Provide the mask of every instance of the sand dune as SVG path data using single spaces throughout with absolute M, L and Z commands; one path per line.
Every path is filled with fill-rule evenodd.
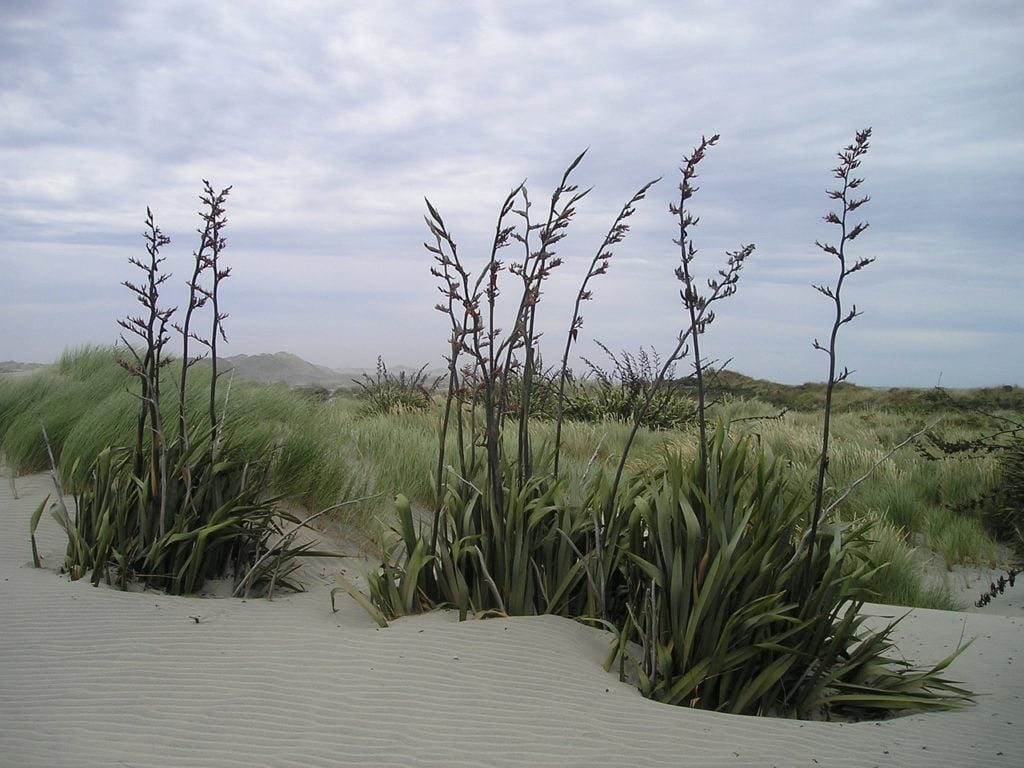
M 0 483 L 0 766 L 510 766 L 1024 766 L 1024 661 L 1019 652 L 1024 620 L 1021 616 L 915 610 L 899 628 L 900 649 L 914 662 L 937 661 L 963 638 L 977 637 L 949 673 L 980 694 L 977 704 L 961 711 L 905 717 L 878 723 L 839 724 L 733 717 L 651 703 L 600 667 L 609 645 L 601 632 L 555 616 L 460 622 L 445 612 L 400 620 L 379 630 L 353 602 L 342 597 L 338 613 L 330 612 L 328 573 L 312 575 L 309 593 L 259 600 L 180 598 L 152 592 L 122 592 L 55 575 L 64 545 L 57 525 L 44 518 L 40 533 L 46 568 L 33 569 L 27 532 L 29 515 L 49 488 L 45 474 L 17 479 L 17 500 L 6 477 Z M 891 606 L 869 607 L 881 620 L 904 612 Z

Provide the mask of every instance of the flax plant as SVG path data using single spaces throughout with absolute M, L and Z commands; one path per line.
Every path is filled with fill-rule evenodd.
M 579 588 L 584 578 L 583 553 L 592 519 L 584 507 L 563 507 L 564 488 L 551 471 L 557 450 L 531 443 L 534 389 L 541 372 L 537 318 L 544 284 L 562 263 L 556 251 L 588 190 L 581 190 L 571 177 L 586 153 L 581 153 L 568 166 L 551 196 L 544 218 L 536 222 L 525 183 L 512 189 L 501 205 L 487 262 L 477 274 L 465 266 L 454 238 L 437 209 L 428 201 L 426 222 L 434 241 L 425 245 L 435 261 L 432 270 L 445 300 L 435 307 L 449 319 L 448 389 L 441 420 L 436 470 L 437 498 L 428 547 L 421 548 L 417 537 L 409 535 L 402 515 L 399 560 L 418 566 L 399 572 L 387 563 L 373 580 L 373 594 L 391 594 L 379 579 L 416 579 L 423 603 L 448 603 L 466 612 L 538 613 L 583 611 Z M 607 268 L 611 245 L 621 241 L 627 230 L 625 221 L 649 187 L 649 182 L 624 205 L 596 253 L 577 298 L 570 329 L 570 344 L 582 324 L 578 305 L 587 298 L 586 282 Z M 510 328 L 503 332 L 495 323 L 503 273 L 520 279 Z M 454 421 L 458 468 L 446 464 L 447 438 Z M 523 258 L 506 266 L 500 255 L 505 248 L 521 246 Z M 405 609 L 410 604 L 405 598 L 396 604 Z
M 599 341 L 594 341 L 608 359 L 610 367 L 607 371 L 587 358 L 580 357 L 589 370 L 590 381 L 583 379 L 566 400 L 573 418 L 586 421 L 613 420 L 631 424 L 639 418 L 641 427 L 656 430 L 678 429 L 691 422 L 696 414 L 694 403 L 681 387 L 675 384 L 661 387 L 649 405 L 644 408 L 648 391 L 662 367 L 660 355 L 652 348 L 650 352 L 641 347 L 637 354 L 626 351 L 616 354 Z M 665 377 L 666 381 L 674 379 L 674 367 L 669 367 Z
M 162 443 L 164 434 L 160 404 L 161 371 L 168 362 L 162 354 L 170 338 L 166 328 L 175 309 L 160 307 L 160 287 L 171 275 L 160 270 L 165 258 L 160 256 L 160 250 L 171 242 L 156 224 L 151 210 L 147 207 L 145 239 L 147 259 L 143 261 L 134 257 L 129 258 L 129 262 L 144 272 L 146 279 L 140 284 L 125 280 L 122 284 L 130 290 L 144 307 L 144 313 L 117 321 L 121 327 L 142 341 L 141 352 L 122 334 L 121 339 L 134 362 L 122 358 L 118 363 L 140 382 L 140 405 L 136 428 L 133 456 L 133 473 L 149 485 L 151 509 L 139 510 L 141 519 L 155 521 L 157 535 L 163 535 L 166 524 L 166 499 L 159 489 L 166 487 L 167 462 Z M 152 437 L 149 441 L 148 462 L 144 448 L 148 436 Z M 151 531 L 143 531 L 144 540 L 151 535 Z
M 372 377 L 364 373 L 361 379 L 352 379 L 359 391 L 357 396 L 362 402 L 362 411 L 366 414 L 394 414 L 410 411 L 425 411 L 432 405 L 434 393 L 443 377 L 432 378 L 426 373 L 427 365 L 410 374 L 403 370 L 396 375 L 389 372 L 382 357 L 378 357 L 375 376 Z
M 675 273 L 687 319 L 674 348 L 649 385 L 612 473 L 597 471 L 577 500 L 553 473 L 552 447 L 531 447 L 529 425 L 533 376 L 540 370 L 535 321 L 543 283 L 559 262 L 553 251 L 583 195 L 568 178 L 583 156 L 572 163 L 552 197 L 546 224 L 534 225 L 524 185 L 512 189 L 501 207 L 489 259 L 477 276 L 467 269 L 442 218 L 429 201 L 427 222 L 436 243 L 429 245 L 446 302 L 437 306 L 450 320 L 449 390 L 443 413 L 436 478 L 437 502 L 429 541 L 418 529 L 409 501 L 398 496 L 395 548 L 379 567 L 366 573 L 368 597 L 342 578 L 337 590 L 351 594 L 382 626 L 396 616 L 441 605 L 458 609 L 460 617 L 552 613 L 587 620 L 611 630 L 615 639 L 608 663 L 636 682 L 646 696 L 669 703 L 736 713 L 810 716 L 823 711 L 880 712 L 953 708 L 966 703 L 969 693 L 941 675 L 962 648 L 931 668 L 919 669 L 891 656 L 893 624 L 867 633 L 862 610 L 876 568 L 868 558 L 870 521 L 834 522 L 813 531 L 814 547 L 803 549 L 800 534 L 813 505 L 797 473 L 748 436 L 734 434 L 721 422 L 708 434 L 700 337 L 714 318 L 714 303 L 733 295 L 752 244 L 727 254 L 727 263 L 704 291 L 698 290 L 692 268 L 696 251 L 690 235 L 698 220 L 690 211 L 697 166 L 719 138 L 703 139 L 683 163 L 679 202 L 669 208 L 678 221 L 680 261 Z M 623 470 L 644 416 L 674 365 L 694 343 L 700 429 L 692 460 L 671 453 L 626 478 Z M 523 283 L 511 330 L 504 335 L 494 324 L 502 263 L 498 252 L 516 241 L 526 247 L 524 261 L 509 268 Z M 607 249 L 643 189 L 624 208 L 592 263 L 574 308 L 567 349 L 575 339 L 588 280 L 607 270 Z M 458 471 L 443 461 L 453 411 L 458 430 Z M 511 406 L 510 382 L 521 376 L 518 402 Z M 516 430 L 502 431 L 506 420 L 515 421 Z M 567 377 L 564 352 L 560 388 Z M 522 229 L 508 222 L 518 215 Z
M 439 488 L 444 464 L 444 446 L 452 407 L 457 404 L 461 469 L 468 470 L 465 460 L 468 438 L 462 414 L 472 390 L 476 389 L 482 404 L 484 424 L 481 443 L 485 446 L 490 501 L 500 510 L 503 492 L 501 437 L 507 415 L 516 418 L 518 437 L 514 465 L 520 485 L 532 474 L 529 426 L 533 382 L 539 365 L 536 320 L 544 283 L 562 262 L 555 250 L 576 213 L 576 206 L 588 194 L 569 179 L 585 155 L 581 152 L 567 168 L 552 195 L 544 223 L 531 220 L 531 204 L 525 182 L 510 190 L 501 207 L 487 264 L 474 279 L 463 265 L 455 241 L 437 210 L 428 200 L 426 222 L 435 242 L 425 245 L 437 264 L 430 271 L 441 280 L 440 291 L 447 301 L 435 307 L 448 316 L 452 329 L 448 356 L 449 384 L 440 436 L 441 447 L 437 475 Z M 498 257 L 502 250 L 517 242 L 524 249 L 523 261 L 509 263 L 506 271 L 520 278 L 521 287 L 511 328 L 504 336 L 496 324 L 497 299 L 501 293 L 500 276 L 507 267 Z M 512 377 L 518 377 L 520 391 L 515 413 L 511 414 L 509 393 Z M 519 218 L 519 226 L 509 221 L 514 217 Z M 463 354 L 467 360 L 466 366 L 460 365 Z
M 425 245 L 437 264 L 430 271 L 443 282 L 440 289 L 447 302 L 436 306 L 450 319 L 449 387 L 441 426 L 437 469 L 438 499 L 431 535 L 431 553 L 446 546 L 439 542 L 444 506 L 462 508 L 452 516 L 450 535 L 458 541 L 474 541 L 460 562 L 441 563 L 442 568 L 466 569 L 488 583 L 509 585 L 513 566 L 512 552 L 529 553 L 529 538 L 523 538 L 526 513 L 541 504 L 551 483 L 535 483 L 530 431 L 532 387 L 539 364 L 537 317 L 543 284 L 561 263 L 555 249 L 576 213 L 576 206 L 588 194 L 569 179 L 585 155 L 581 152 L 567 168 L 551 197 L 544 223 L 533 222 L 528 188 L 521 183 L 508 194 L 501 207 L 488 261 L 475 278 L 463 264 L 456 243 L 437 209 L 427 200 L 428 214 L 426 221 L 435 243 Z M 520 279 L 521 287 L 510 331 L 503 333 L 496 325 L 497 300 L 501 293 L 500 276 L 506 269 L 499 252 L 517 242 L 523 249 L 523 261 L 509 263 L 507 271 Z M 446 439 L 453 406 L 457 409 L 457 438 L 461 471 L 444 482 Z M 508 610 L 506 602 L 493 586 L 473 596 L 493 601 L 498 610 Z M 510 454 L 503 437 L 507 419 L 516 420 L 516 439 Z M 475 448 L 478 439 L 484 450 L 482 478 L 475 470 L 480 465 Z M 514 378 L 519 388 L 514 414 L 509 394 Z M 477 399 L 481 404 L 483 426 L 476 437 Z M 536 612 L 536 607 L 525 608 L 534 598 L 523 595 L 519 611 Z M 459 599 L 460 608 L 467 610 L 467 600 Z M 460 366 L 463 353 L 468 361 Z
M 204 225 L 197 231 L 200 236 L 200 246 L 193 254 L 193 273 L 187 284 L 190 291 L 183 324 L 174 326 L 182 338 L 181 368 L 179 382 L 178 434 L 183 449 L 187 449 L 189 440 L 186 413 L 186 395 L 189 370 L 204 356 L 190 356 L 190 342 L 194 341 L 212 350 L 223 317 L 214 311 L 213 338 L 202 337 L 192 330 L 192 319 L 196 310 L 202 309 L 217 292 L 220 280 L 227 276 L 226 270 L 219 280 L 216 275 L 220 253 L 227 244 L 222 232 L 227 223 L 225 212 L 226 200 L 231 190 L 230 186 L 216 193 L 208 180 L 203 180 L 204 190 L 201 199 L 205 208 L 199 213 Z M 214 404 L 216 400 L 217 360 L 214 352 L 211 362 L 213 374 L 211 382 L 211 430 L 215 427 L 216 414 Z M 209 271 L 214 271 L 214 282 L 210 289 L 204 288 L 200 279 Z
M 625 555 L 611 582 L 608 613 L 617 637 L 608 667 L 618 660 L 622 675 L 636 681 L 644 695 L 663 702 L 739 714 L 770 714 L 807 717 L 826 712 L 872 712 L 941 709 L 963 704 L 968 693 L 939 675 L 957 654 L 924 671 L 887 656 L 892 625 L 875 634 L 863 632 L 863 603 L 871 594 L 867 586 L 877 569 L 869 560 L 871 522 L 833 523 L 820 532 L 820 546 L 811 553 L 813 579 L 808 589 L 797 543 L 810 500 L 792 481 L 784 463 L 746 436 L 734 438 L 719 423 L 709 441 L 706 456 L 694 455 L 688 462 L 669 454 L 660 468 L 628 486 L 618 498 L 625 523 L 618 543 Z
M 222 232 L 227 223 L 225 212 L 225 201 L 231 189 L 230 185 L 215 195 L 209 182 L 204 180 L 204 194 L 202 200 L 206 208 L 201 215 L 205 224 L 202 234 L 202 246 L 195 260 L 203 260 L 205 269 L 211 274 L 208 288 L 198 284 L 190 284 L 190 291 L 195 291 L 198 299 L 211 305 L 210 333 L 206 339 L 197 339 L 208 348 L 212 370 L 209 398 L 209 410 L 210 428 L 213 440 L 212 449 L 215 453 L 218 428 L 217 404 L 218 360 L 217 356 L 218 340 L 227 341 L 223 323 L 227 316 L 220 308 L 220 284 L 231 275 L 231 267 L 221 267 L 220 256 L 227 244 Z
M 280 498 L 268 494 L 269 456 L 246 457 L 222 431 L 217 414 L 216 338 L 225 338 L 218 286 L 231 272 L 218 261 L 225 244 L 222 232 L 225 225 L 224 204 L 230 187 L 217 194 L 204 180 L 201 245 L 193 254 L 194 264 L 184 325 L 170 323 L 174 310 L 161 306 L 160 289 L 170 276 L 162 267 L 161 249 L 170 243 L 147 208 L 146 259 L 129 259 L 147 275 L 143 283 L 124 282 L 146 311 L 119 321 L 122 328 L 142 341 L 138 349 L 121 336 L 129 355 L 118 362 L 141 383 L 133 449 L 109 444 L 90 457 L 87 479 L 76 488 L 74 520 L 64 509 L 57 517 L 69 540 L 65 565 L 75 578 L 91 568 L 94 585 L 103 578 L 124 588 L 135 578 L 175 593 L 196 592 L 207 579 L 227 575 L 244 576 L 247 591 L 257 580 L 294 587 L 288 580 L 297 557 L 313 553 L 309 545 L 292 546 L 280 527 L 282 521 L 299 522 L 279 508 Z M 196 360 L 188 355 L 190 339 L 207 346 L 215 365 L 209 381 L 209 427 L 191 434 L 186 413 L 189 371 Z M 183 355 L 180 371 L 176 436 L 165 430 L 161 406 L 161 372 L 171 361 L 163 352 L 170 339 L 168 325 L 181 332 Z M 209 303 L 213 311 L 210 339 L 201 338 L 190 330 L 194 312 Z M 204 286 L 199 278 L 209 271 L 211 284 Z M 74 465 L 69 476 L 83 477 Z M 58 470 L 51 453 L 51 466 L 56 477 Z

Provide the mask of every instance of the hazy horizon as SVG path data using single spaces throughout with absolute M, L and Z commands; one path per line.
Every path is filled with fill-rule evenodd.
M 297 358 L 303 362 L 325 369 L 337 374 L 373 373 L 376 368 L 377 360 L 365 365 L 329 365 L 314 359 L 308 359 L 284 350 L 256 353 L 233 353 L 228 349 L 223 355 L 217 355 L 220 360 L 230 360 L 240 357 L 253 357 L 287 355 Z M 941 380 L 929 385 L 908 385 L 864 384 L 858 381 L 855 372 L 847 381 L 851 384 L 879 390 L 898 388 L 927 389 L 938 387 L 954 390 L 961 389 L 993 388 L 1021 385 L 1008 382 L 962 386 L 949 385 Z M 726 370 L 753 378 L 765 380 L 778 384 L 797 386 L 808 384 L 824 384 L 827 377 L 827 369 L 821 378 L 801 381 L 787 381 L 755 376 L 727 365 Z M 384 362 L 390 372 L 419 370 L 425 363 L 412 363 L 405 361 L 385 361 Z M 47 361 L 19 360 L 0 360 L 0 365 L 10 363 L 38 366 L 46 366 L 54 364 L 59 356 Z M 426 362 L 427 373 L 437 375 L 447 369 L 447 363 L 441 360 L 434 363 Z M 683 360 L 677 367 L 676 378 L 683 377 L 691 371 Z M 575 370 L 584 373 L 588 372 L 585 363 L 581 363 Z M 602 367 L 606 371 L 611 371 L 611 365 L 606 365 Z M 171 358 L 176 360 L 179 356 L 171 352 Z M 598 363 L 600 359 L 595 356 L 593 362 Z
M 616 351 L 652 346 L 667 355 L 684 320 L 675 279 L 677 225 L 667 210 L 677 196 L 680 160 L 707 134 L 723 137 L 700 166 L 699 192 L 689 201 L 701 224 L 694 230 L 699 280 L 718 273 L 726 251 L 755 243 L 735 297 L 721 304 L 704 343 L 708 355 L 747 375 L 792 384 L 825 380 L 828 360 L 811 343 L 829 333 L 831 306 L 810 286 L 834 282 L 837 265 L 813 244 L 836 241 L 838 229 L 825 223 L 837 152 L 862 128 L 873 127 L 872 146 L 859 171 L 871 200 L 854 217 L 871 223 L 850 252 L 877 261 L 849 279 L 843 297 L 865 313 L 840 332 L 839 363 L 852 369 L 851 381 L 868 386 L 966 387 L 1024 384 L 1024 274 L 1018 232 L 1024 193 L 1024 74 L 1024 5 L 1006 0 L 971 6 L 952 0 L 919 5 L 866 0 L 785 4 L 599 0 L 591 2 L 382 2 L 358 7 L 313 0 L 289 4 L 185 1 L 173 4 L 13 2 L 0 9 L 0 275 L 0 360 L 50 362 L 69 346 L 117 341 L 117 321 L 138 306 L 120 282 L 137 278 L 127 258 L 144 254 L 143 222 L 147 205 L 169 237 L 167 305 L 181 304 L 193 249 L 202 179 L 233 188 L 227 207 L 226 355 L 286 351 L 331 368 L 372 368 L 379 354 L 392 365 L 441 364 L 449 333 L 425 249 L 424 196 L 440 211 L 473 270 L 483 267 L 501 200 L 525 178 L 537 213 L 543 209 L 568 162 L 590 147 L 573 179 L 583 188 L 594 186 L 557 251 L 565 261 L 546 285 L 540 312 L 549 364 L 559 355 L 580 278 L 620 207 L 644 182 L 663 176 L 641 204 L 607 274 L 596 280 L 572 363 L 603 357 L 596 340 Z M 514 277 L 506 274 L 504 299 L 512 300 Z

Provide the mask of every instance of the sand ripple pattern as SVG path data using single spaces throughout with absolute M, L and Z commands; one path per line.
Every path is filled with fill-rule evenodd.
M 47 569 L 33 570 L 27 532 L 29 514 L 48 489 L 45 475 L 17 479 L 15 500 L 7 477 L 0 479 L 0 767 L 41 766 L 207 766 L 212 767 L 289 766 L 681 766 L 1024 766 L 1024 677 L 1018 652 L 1024 621 L 1015 617 L 916 611 L 901 625 L 902 649 L 913 660 L 938 660 L 954 647 L 962 634 L 979 637 L 951 672 L 986 697 L 965 711 L 856 724 L 798 722 L 726 716 L 653 704 L 601 668 L 608 646 L 605 634 L 555 616 L 459 623 L 446 612 L 411 618 L 379 630 L 349 600 L 334 614 L 325 588 L 272 601 L 178 598 L 152 592 L 128 593 L 68 580 L 53 573 L 62 553 L 61 533 L 50 520 L 40 527 Z M 871 606 L 881 616 L 899 615 L 901 608 Z

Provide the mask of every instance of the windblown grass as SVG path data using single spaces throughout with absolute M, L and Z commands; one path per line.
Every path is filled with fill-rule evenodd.
M 926 557 L 921 550 L 912 546 L 905 531 L 882 518 L 874 519 L 870 534 L 871 542 L 867 557 L 874 564 L 887 564 L 871 578 L 870 589 L 880 597 L 882 602 L 897 605 L 923 607 L 945 610 L 963 610 L 964 603 L 952 595 L 948 589 L 940 583 L 931 583 L 923 577 Z
M 359 400 L 346 398 L 317 402 L 281 385 L 258 385 L 235 381 L 227 390 L 226 419 L 236 445 L 255 456 L 269 450 L 276 456 L 271 471 L 272 488 L 315 510 L 352 498 L 374 497 L 336 513 L 378 538 L 389 526 L 390 499 L 404 493 L 416 509 L 429 510 L 436 501 L 431 475 L 436 455 L 437 410 L 365 416 Z M 989 564 L 995 560 L 996 544 L 980 522 L 981 513 L 957 507 L 994 491 L 999 484 L 998 457 L 990 456 L 933 461 L 906 447 L 852 493 L 843 507 L 844 518 L 869 517 L 875 520 L 871 561 L 892 563 L 873 577 L 871 587 L 882 602 L 947 609 L 952 603 L 947 590 L 927 586 L 910 542 L 921 541 L 950 564 Z M 0 376 L 0 443 L 9 463 L 20 473 L 43 470 L 48 466 L 38 418 L 41 414 L 70 488 L 78 479 L 69 475 L 77 458 L 81 470 L 106 445 L 115 444 L 131 431 L 138 401 L 128 390 L 128 376 L 115 364 L 117 353 L 109 348 L 88 347 L 65 352 L 58 364 L 29 375 Z M 835 415 L 830 481 L 840 489 L 865 473 L 890 448 L 926 422 L 920 414 L 891 411 L 852 411 Z M 821 416 L 793 411 L 778 419 L 739 421 L 779 413 L 771 404 L 756 400 L 730 400 L 713 407 L 713 413 L 742 426 L 791 466 L 795 484 L 811 487 Z M 562 426 L 562 477 L 568 498 L 578 503 L 586 493 L 586 481 L 600 470 L 611 471 L 629 432 L 629 425 L 614 421 L 588 423 L 569 421 Z M 639 431 L 626 469 L 634 476 L 661 466 L 666 449 L 686 459 L 693 456 L 694 436 L 689 431 Z M 207 371 L 198 366 L 193 370 L 187 406 L 198 414 L 204 410 Z M 962 439 L 974 433 L 954 417 L 938 427 L 946 439 Z M 532 428 L 539 444 L 553 441 L 554 422 L 537 421 Z M 173 389 L 163 394 L 168 415 L 172 412 L 177 394 Z M 447 455 L 456 455 L 453 442 Z
M 62 444 L 83 413 L 113 392 L 123 391 L 129 377 L 126 372 L 116 366 L 114 354 L 100 347 L 84 347 L 78 350 L 66 351 L 55 365 L 26 376 L 0 378 L 0 447 L 16 472 L 27 472 L 47 467 L 46 446 L 41 438 L 44 425 L 53 443 Z
M 986 455 L 935 461 L 907 446 L 880 467 L 846 499 L 840 513 L 848 520 L 872 515 L 908 534 L 921 534 L 927 547 L 943 556 L 949 566 L 959 563 L 995 564 L 996 543 L 980 521 L 986 505 L 977 502 L 994 495 L 999 485 L 998 457 Z M 898 411 L 844 412 L 833 416 L 834 441 L 829 467 L 830 487 L 839 492 L 865 474 L 898 443 L 928 423 L 923 417 Z M 820 418 L 817 414 L 790 412 L 782 419 L 754 422 L 749 426 L 776 454 L 788 458 L 803 478 L 816 458 L 815 430 Z M 939 428 L 950 440 L 978 434 L 959 427 L 944 430 L 941 423 Z M 732 415 L 756 412 L 757 406 L 732 404 L 724 409 Z

